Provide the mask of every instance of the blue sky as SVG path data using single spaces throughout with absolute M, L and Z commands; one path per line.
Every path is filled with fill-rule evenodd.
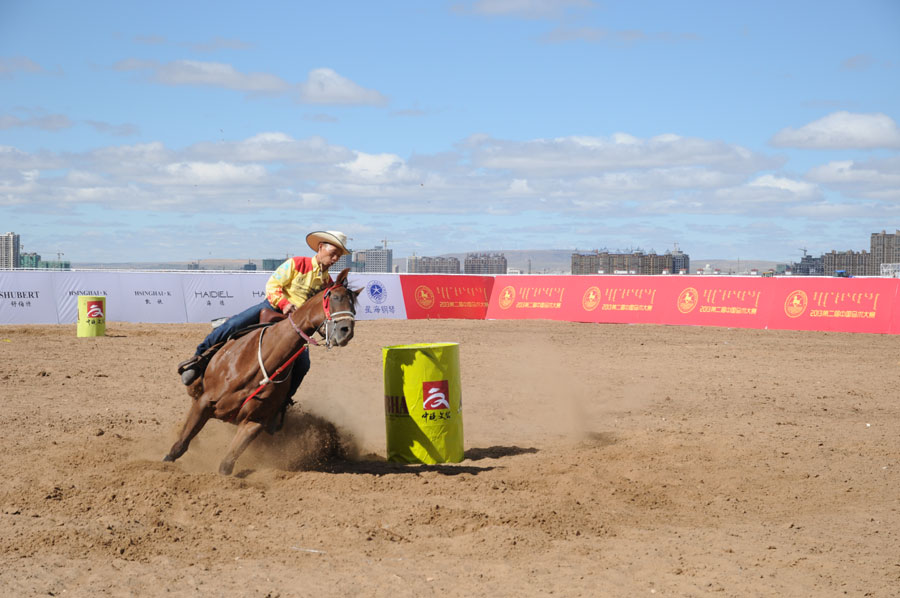
M 230 3 L 226 2 L 82 3 L 4 0 L 0 5 L 0 230 L 19 233 L 26 250 L 52 258 L 61 250 L 73 263 L 279 257 L 305 252 L 305 233 L 319 229 L 343 230 L 356 250 L 373 247 L 386 238 L 396 257 L 494 249 L 670 249 L 675 242 L 695 258 L 792 260 L 806 247 L 812 252 L 867 248 L 871 231 L 900 229 L 900 3 L 893 0 L 764 2 L 526 0 Z

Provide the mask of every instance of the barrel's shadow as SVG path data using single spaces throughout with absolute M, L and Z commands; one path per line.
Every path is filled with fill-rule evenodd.
M 412 474 L 417 475 L 424 473 L 431 472 L 449 476 L 464 474 L 477 475 L 483 472 L 494 470 L 497 466 L 481 466 L 457 464 L 406 464 L 387 461 L 377 455 L 370 455 L 356 460 L 334 459 L 319 464 L 311 469 L 316 471 L 339 474 L 344 473 L 382 475 Z M 525 448 L 514 446 L 494 446 L 486 448 L 476 448 L 465 450 L 465 460 L 476 461 L 486 459 L 497 459 L 524 454 L 531 454 L 539 451 L 535 448 Z

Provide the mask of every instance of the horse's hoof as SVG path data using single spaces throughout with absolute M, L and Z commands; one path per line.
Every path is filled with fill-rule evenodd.
M 163 459 L 163 462 L 174 462 L 175 460 L 175 458 L 170 455 L 167 454 Z
M 219 466 L 219 474 L 225 476 L 230 476 L 232 473 L 233 469 L 233 465 L 229 465 L 223 464 Z

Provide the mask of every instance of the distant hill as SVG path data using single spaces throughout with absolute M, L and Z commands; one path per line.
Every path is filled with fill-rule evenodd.
M 571 270 L 571 256 L 574 250 L 553 249 L 555 250 L 485 250 L 478 253 L 503 253 L 507 259 L 508 268 L 519 270 L 524 273 L 541 274 L 569 274 Z M 780 262 L 760 260 L 737 260 L 692 258 L 691 257 L 691 274 L 708 264 L 713 269 L 718 269 L 725 274 L 736 274 L 748 272 L 753 269 L 763 272 L 776 267 Z M 109 263 L 88 262 L 72 263 L 73 268 L 86 269 L 162 270 L 187 270 L 192 261 L 173 261 L 169 262 L 131 262 Z M 210 259 L 200 261 L 200 268 L 205 271 L 214 270 L 241 270 L 248 261 L 256 265 L 258 271 L 262 271 L 262 260 L 232 259 Z M 407 257 L 395 258 L 392 264 L 401 272 L 406 272 L 407 264 Z M 467 253 L 449 253 L 438 255 L 442 257 L 455 257 L 460 260 L 461 269 Z

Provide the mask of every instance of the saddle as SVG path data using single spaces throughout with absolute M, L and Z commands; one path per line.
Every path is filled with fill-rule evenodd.
M 212 358 L 227 342 L 241 337 L 257 329 L 267 327 L 288 317 L 283 313 L 267 309 L 261 309 L 259 313 L 259 323 L 231 332 L 226 339 L 215 344 L 198 356 L 193 357 L 178 364 L 177 369 L 179 375 L 188 369 L 196 369 L 198 372 L 198 378 L 202 377 L 209 362 Z

